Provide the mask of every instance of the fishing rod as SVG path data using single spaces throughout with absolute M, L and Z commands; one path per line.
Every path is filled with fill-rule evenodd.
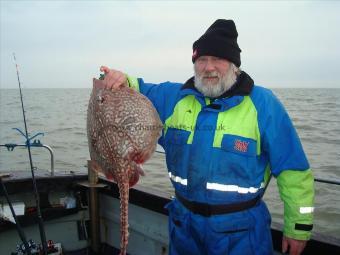
M 37 213 L 39 229 L 41 241 L 44 255 L 47 255 L 47 246 L 46 237 L 43 220 L 40 208 L 40 201 L 34 171 L 34 169 L 31 151 L 30 140 L 28 132 L 24 106 L 22 92 L 20 79 L 19 74 L 19 69 L 16 60 L 15 53 L 13 53 L 14 61 L 15 63 L 18 82 L 22 109 L 25 131 L 26 143 L 28 151 L 30 165 L 34 192 L 35 202 L 36 200 Z

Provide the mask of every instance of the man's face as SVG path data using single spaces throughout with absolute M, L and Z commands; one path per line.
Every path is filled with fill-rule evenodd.
M 226 91 L 234 84 L 236 80 L 236 76 L 235 72 L 232 67 L 232 64 L 228 60 L 212 56 L 201 56 L 196 60 L 194 64 L 195 76 L 195 87 L 204 95 L 211 98 L 217 97 L 221 95 Z
M 201 76 L 202 80 L 203 83 L 212 85 L 214 84 L 218 84 L 220 81 L 220 77 L 226 74 L 229 68 L 230 64 L 230 62 L 225 59 L 220 58 L 212 56 L 200 56 L 195 62 L 195 71 L 197 75 Z

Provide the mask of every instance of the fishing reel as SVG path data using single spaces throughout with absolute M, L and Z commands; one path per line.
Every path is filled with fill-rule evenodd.
M 21 244 L 18 244 L 16 248 L 16 252 L 12 252 L 11 255 L 21 255 L 28 254 L 28 251 L 27 251 L 25 246 L 22 242 Z M 35 242 L 31 239 L 27 242 L 28 246 L 28 250 L 29 248 L 31 254 L 39 254 L 38 251 L 39 253 L 38 247 Z
M 47 254 L 52 255 L 61 255 L 62 253 L 61 244 L 56 244 L 51 240 L 50 239 L 47 243 Z M 28 249 L 30 250 L 30 254 L 33 255 L 39 255 L 44 254 L 43 251 L 42 245 L 38 245 L 31 239 L 27 242 L 28 244 Z M 16 251 L 11 253 L 11 255 L 25 255 L 29 254 L 25 247 L 26 246 L 22 243 L 20 244 L 18 244 L 16 248 Z

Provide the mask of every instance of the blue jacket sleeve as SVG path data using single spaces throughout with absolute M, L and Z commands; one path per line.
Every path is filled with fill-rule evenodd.
M 269 161 L 271 170 L 273 174 L 277 179 L 280 196 L 284 203 L 284 227 L 283 231 L 285 236 L 291 238 L 299 240 L 306 240 L 310 239 L 313 221 L 314 201 L 314 179 L 300 141 L 292 122 L 283 106 L 270 90 L 259 89 L 260 93 L 255 92 L 254 100 L 258 106 L 258 111 L 259 127 L 261 131 L 262 151 Z
M 299 138 L 290 118 L 288 114 L 281 103 L 269 89 L 257 88 L 254 94 L 254 103 L 257 104 L 258 115 L 262 146 L 262 150 L 268 157 L 270 164 L 272 173 L 277 177 L 283 170 L 299 170 L 303 171 L 309 169 L 309 165 Z

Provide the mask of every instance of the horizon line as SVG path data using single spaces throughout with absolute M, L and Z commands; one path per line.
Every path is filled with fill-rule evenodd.
M 292 87 L 286 86 L 288 87 L 280 86 L 276 87 L 264 86 L 259 85 L 259 86 L 264 87 L 270 89 L 308 89 L 340 89 L 340 87 L 311 87 L 313 86 L 307 87 Z M 92 89 L 92 87 L 22 87 L 22 89 Z M 0 89 L 10 89 L 15 90 L 19 88 L 7 87 L 0 87 Z

